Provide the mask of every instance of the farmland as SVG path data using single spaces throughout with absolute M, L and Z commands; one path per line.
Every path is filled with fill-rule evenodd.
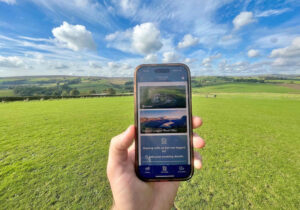
M 59 97 L 70 96 L 103 95 L 126 94 L 133 92 L 133 79 L 124 77 L 120 78 L 94 77 L 58 76 L 37 76 L 33 77 L 16 77 L 0 78 L 0 97 L 21 96 L 25 97 L 28 96 L 52 96 Z M 222 92 L 233 93 L 239 92 L 244 93 L 262 93 L 300 93 L 300 78 L 297 76 L 278 76 L 240 77 L 233 77 L 211 76 L 193 77 L 191 83 L 195 93 L 224 93 Z
M 0 209 L 31 208 L 63 208 L 108 209 L 112 203 L 112 198 L 105 171 L 110 138 L 123 131 L 129 124 L 133 123 L 133 97 L 114 97 L 110 98 L 73 99 L 0 103 Z M 269 86 L 265 90 L 261 87 L 251 87 L 257 92 L 243 93 L 243 84 L 240 89 L 226 93 L 217 92 L 217 98 L 206 97 L 202 90 L 195 88 L 193 96 L 193 114 L 201 116 L 204 122 L 203 128 L 196 130 L 202 137 L 206 139 L 207 145 L 201 152 L 203 158 L 204 166 L 201 171 L 197 171 L 190 181 L 182 183 L 175 204 L 177 208 L 182 209 L 200 208 L 211 209 L 226 207 L 235 208 L 271 208 L 298 209 L 300 205 L 299 200 L 299 187 L 300 111 L 300 100 L 298 92 L 287 93 L 285 86 L 270 92 Z
M 244 93 L 300 93 L 300 90 L 289 86 L 279 85 L 270 84 L 266 83 L 261 84 L 241 83 L 228 83 L 226 84 L 222 84 L 218 85 L 208 86 L 201 88 L 195 89 L 194 93 L 225 93 L 223 92 L 230 93 L 237 93 L 235 92 Z M 296 86 L 300 86 L 300 84 Z
M 78 90 L 77 95 L 102 94 L 107 94 L 108 89 L 111 89 L 119 94 L 126 93 L 133 91 L 133 84 L 131 78 L 115 78 L 93 77 L 86 77 L 64 76 L 37 76 L 35 77 L 22 77 L 4 78 L 0 78 L 0 97 L 11 96 L 63 96 L 72 95 L 71 92 L 73 90 Z

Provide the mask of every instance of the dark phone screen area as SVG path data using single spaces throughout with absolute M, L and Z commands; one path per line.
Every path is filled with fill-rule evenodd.
M 191 169 L 189 150 L 189 130 L 188 97 L 188 76 L 186 70 L 181 66 L 174 67 L 164 67 L 169 70 L 157 73 L 155 67 L 147 67 L 140 69 L 137 75 L 138 111 L 139 155 L 139 173 L 142 177 L 150 179 L 161 178 L 183 178 L 190 175 Z

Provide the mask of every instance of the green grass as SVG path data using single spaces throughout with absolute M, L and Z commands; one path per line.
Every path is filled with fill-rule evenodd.
M 193 89 L 193 92 L 196 93 L 233 93 L 237 92 L 246 93 L 259 93 L 263 92 L 268 93 L 300 93 L 300 90 L 288 87 L 285 87 L 273 84 L 255 83 L 228 83 L 230 84 L 225 84 L 219 85 L 209 86 L 198 88 Z
M 132 112 L 132 101 L 130 97 L 124 98 L 106 98 L 73 100 L 37 101 L 25 103 L 16 102 L 4 104 L 0 104 L 0 114 L 1 118 L 0 125 L 0 209 L 13 208 L 40 208 L 53 207 L 57 208 L 64 207 L 81 207 L 87 209 L 99 207 L 109 207 L 111 199 L 105 172 L 108 146 L 110 138 L 118 133 L 133 121 Z M 121 101 L 125 106 L 119 107 Z
M 0 104 L 0 209 L 32 209 L 59 208 L 107 209 L 111 206 L 112 200 L 110 189 L 106 176 L 106 165 L 109 142 L 112 137 L 125 129 L 129 124 L 133 123 L 133 97 L 113 97 L 111 98 L 77 99 L 4 103 Z M 300 101 L 292 98 L 287 100 L 280 97 L 257 98 L 237 97 L 204 98 L 199 96 L 193 96 L 193 114 L 202 116 L 204 123 L 202 128 L 196 131 L 206 139 L 207 144 L 202 153 L 204 166 L 201 171 L 197 171 L 190 181 L 182 183 L 175 204 L 180 209 L 209 209 L 232 208 L 239 209 L 243 208 L 266 209 L 274 208 L 289 209 L 299 209 L 300 177 L 300 164 L 299 159 L 300 141 Z
M 60 85 L 64 84 L 66 80 L 69 81 L 80 78 L 81 82 L 77 84 L 70 84 L 69 86 L 72 88 L 76 88 L 80 91 L 81 95 L 85 95 L 89 94 L 89 91 L 94 90 L 98 93 L 102 93 L 105 89 L 109 88 L 113 88 L 119 93 L 126 93 L 129 91 L 123 88 L 125 88 L 124 84 L 127 82 L 132 80 L 132 78 L 108 78 L 92 77 L 58 76 L 42 76 L 32 77 L 24 77 L 0 78 L 0 97 L 5 96 L 15 96 L 13 91 L 7 91 L 7 87 L 24 86 L 29 86 L 50 87 L 54 87 L 58 84 L 56 83 L 60 81 Z M 16 82 L 14 83 L 7 84 L 7 82 Z
M 14 96 L 14 94 L 13 90 L 9 89 L 0 89 L 0 97 L 7 96 Z
M 204 123 L 203 128 L 198 131 L 207 141 L 206 147 L 202 153 L 204 165 L 203 170 L 196 173 L 195 177 L 189 182 L 183 184 L 176 200 L 178 206 L 184 209 L 188 209 L 192 206 L 197 206 L 197 208 L 218 209 L 222 207 L 228 207 L 238 209 L 246 208 L 263 209 L 281 208 L 286 209 L 299 209 L 299 192 L 300 166 L 299 162 L 300 136 L 299 130 L 300 126 L 300 101 L 276 99 L 263 99 L 229 98 L 213 98 L 194 100 L 193 106 L 194 114 L 202 116 Z
M 265 82 L 272 83 L 277 83 L 281 84 L 279 83 L 286 84 L 300 84 L 300 81 L 295 79 L 293 80 L 287 80 L 289 79 L 283 80 L 265 80 Z
M 253 93 L 261 92 L 272 93 L 300 93 L 300 82 L 299 77 L 293 76 L 283 79 L 277 78 L 265 80 L 265 83 L 243 82 L 231 82 L 233 81 L 249 79 L 255 79 L 260 81 L 264 79 L 263 77 L 225 77 L 205 76 L 200 77 L 192 77 L 192 86 L 197 87 L 202 84 L 205 87 L 199 88 L 193 88 L 194 93 L 226 93 L 230 92 Z M 125 87 L 125 83 L 133 80 L 133 78 L 111 78 L 89 77 L 63 76 L 39 76 L 35 77 L 16 77 L 0 78 L 0 96 L 14 96 L 13 91 L 5 92 L 9 87 L 22 86 L 29 86 L 52 87 L 56 86 L 58 81 L 61 85 L 67 81 L 71 81 L 80 78 L 81 82 L 77 84 L 70 84 L 70 88 L 76 88 L 80 91 L 81 95 L 87 95 L 91 90 L 95 90 L 98 94 L 109 88 L 114 88 L 117 93 L 127 93 L 131 90 Z
M 95 90 L 99 93 L 101 93 L 104 89 L 113 87 L 111 83 L 107 80 L 102 80 L 93 82 L 89 81 L 85 81 L 81 83 L 77 84 L 70 85 L 71 88 L 76 88 L 82 93 L 89 94 L 87 93 L 91 90 Z

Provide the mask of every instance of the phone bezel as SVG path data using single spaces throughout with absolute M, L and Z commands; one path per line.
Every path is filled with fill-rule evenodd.
M 135 171 L 138 178 L 142 180 L 147 182 L 170 181 L 184 181 L 188 180 L 193 176 L 194 172 L 194 163 L 193 165 L 194 159 L 193 144 L 193 140 L 192 135 L 193 137 L 192 116 L 192 107 L 191 86 L 191 81 L 190 70 L 188 66 L 184 64 L 180 63 L 172 63 L 168 64 L 142 64 L 136 67 L 134 74 L 134 98 L 135 130 Z M 163 177 L 150 179 L 144 177 L 139 173 L 138 154 L 139 145 L 138 144 L 138 117 L 137 90 L 137 78 L 138 70 L 142 68 L 143 67 L 150 67 L 164 67 L 168 66 L 172 67 L 177 66 L 182 66 L 187 72 L 188 93 L 187 98 L 188 96 L 188 111 L 189 119 L 188 126 L 190 127 L 189 131 L 190 141 L 190 146 L 189 144 L 190 150 L 190 159 L 191 171 L 189 175 L 189 176 L 181 178 L 175 178 L 177 177 L 172 178 L 168 177 L 164 178 Z

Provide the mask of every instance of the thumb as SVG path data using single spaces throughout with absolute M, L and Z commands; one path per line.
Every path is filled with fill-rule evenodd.
M 132 143 L 134 139 L 135 135 L 135 127 L 132 125 L 131 124 L 124 132 L 119 135 L 112 138 L 110 146 L 109 156 L 114 159 L 118 161 L 123 161 L 127 159 L 128 153 L 128 149 Z

